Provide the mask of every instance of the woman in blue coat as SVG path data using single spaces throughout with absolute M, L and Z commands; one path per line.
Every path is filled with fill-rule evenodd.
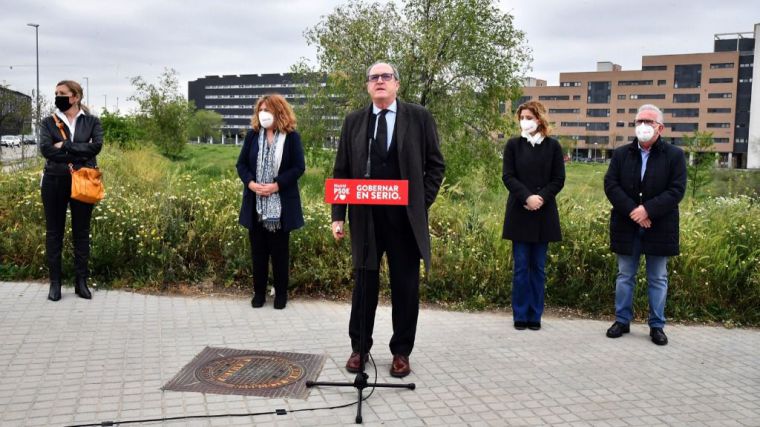
M 503 181 L 509 192 L 507 203 L 502 237 L 513 241 L 514 265 L 512 299 L 514 327 L 519 330 L 529 329 L 540 330 L 544 306 L 545 264 L 549 242 L 562 240 L 558 210 L 555 198 L 564 186 L 565 176 L 564 161 L 561 146 L 556 139 L 549 137 L 549 124 L 545 107 L 539 102 L 531 101 L 517 107 L 517 116 L 522 132 L 520 136 L 510 139 L 505 146 L 503 158 Z
M 253 290 L 252 307 L 258 308 L 264 305 L 270 257 L 272 264 L 275 294 L 274 309 L 282 309 L 286 307 L 289 270 L 289 232 L 303 226 L 304 222 L 298 185 L 298 180 L 305 170 L 304 153 L 299 134 L 295 131 L 296 119 L 292 108 L 281 95 L 266 95 L 257 101 L 251 120 L 252 129 L 247 134 L 236 165 L 239 176 L 244 185 L 239 223 L 249 230 L 253 271 Z

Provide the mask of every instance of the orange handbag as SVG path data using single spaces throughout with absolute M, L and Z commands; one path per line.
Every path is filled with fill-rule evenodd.
M 73 163 L 68 164 L 72 179 L 71 192 L 70 198 L 89 204 L 95 204 L 105 197 L 104 187 L 102 181 L 102 174 L 98 168 L 94 168 L 82 167 L 77 170 L 73 169 Z M 62 122 L 53 114 L 52 116 L 64 139 L 68 139 Z

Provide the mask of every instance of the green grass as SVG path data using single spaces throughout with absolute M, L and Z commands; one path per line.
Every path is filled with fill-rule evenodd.
M 108 146 L 99 158 L 105 177 L 107 198 L 96 207 L 93 215 L 91 268 L 96 282 L 102 286 L 167 289 L 210 283 L 222 288 L 248 289 L 251 281 L 249 245 L 246 231 L 237 224 L 242 186 L 233 167 L 241 146 L 190 145 L 179 160 L 171 161 L 151 150 L 123 151 Z M 684 200 L 681 205 L 681 255 L 670 260 L 670 289 L 666 314 L 670 319 L 716 321 L 760 326 L 760 211 L 756 189 L 759 171 L 720 171 L 703 198 Z M 500 182 L 500 171 L 494 160 L 487 168 L 481 162 L 464 169 L 468 173 L 455 182 L 448 176 L 430 213 L 432 267 L 421 283 L 421 299 L 426 302 L 467 309 L 509 308 L 511 290 L 511 244 L 500 238 L 507 192 Z M 558 198 L 564 241 L 551 245 L 547 267 L 546 304 L 607 316 L 613 314 L 615 257 L 608 249 L 608 204 L 601 185 L 607 165 L 573 164 L 567 166 L 566 186 Z M 351 270 L 349 242 L 335 243 L 330 232 L 330 207 L 323 202 L 324 180 L 330 174 L 332 158 L 321 151 L 319 156 L 307 155 L 307 171 L 300 181 L 306 226 L 291 235 L 291 287 L 294 293 L 316 296 L 345 296 L 350 292 Z M 44 220 L 39 193 L 39 167 L 0 176 L 0 279 L 46 278 L 44 259 Z M 647 313 L 646 286 L 636 287 L 635 310 L 640 317 Z M 73 275 L 68 233 L 64 263 L 67 276 Z

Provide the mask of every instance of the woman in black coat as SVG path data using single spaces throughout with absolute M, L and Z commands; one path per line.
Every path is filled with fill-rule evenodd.
M 560 145 L 556 139 L 548 137 L 549 127 L 545 107 L 539 102 L 531 101 L 518 106 L 517 115 L 522 132 L 521 136 L 510 139 L 505 146 L 503 158 L 503 181 L 509 192 L 507 203 L 502 237 L 513 242 L 514 271 L 513 276 L 512 299 L 514 327 L 519 330 L 539 330 L 544 306 L 545 262 L 549 242 L 561 240 L 559 217 L 555 198 L 564 186 L 565 174 L 563 154 Z
M 103 132 L 99 119 L 91 114 L 81 102 L 83 98 L 83 89 L 79 83 L 65 79 L 57 84 L 55 90 L 56 112 L 42 120 L 40 127 L 40 151 L 46 160 L 41 185 L 41 195 L 43 203 L 46 225 L 46 255 L 50 279 L 49 301 L 57 301 L 61 299 L 63 235 L 66 221 L 66 211 L 70 206 L 75 273 L 75 292 L 80 298 L 91 299 L 91 294 L 87 286 L 90 245 L 90 223 L 94 205 L 71 199 L 71 168 L 78 170 L 82 167 L 97 168 L 96 157 L 101 150 L 103 142 Z
M 281 95 L 266 95 L 257 101 L 251 121 L 252 129 L 247 134 L 236 165 L 238 174 L 244 185 L 239 223 L 249 230 L 253 269 L 253 297 L 251 303 L 254 308 L 262 307 L 266 299 L 265 295 L 268 276 L 268 268 L 270 257 L 272 262 L 275 294 L 274 309 L 284 309 L 287 302 L 289 259 L 289 232 L 303 226 L 304 222 L 298 185 L 298 180 L 305 170 L 304 153 L 299 134 L 295 131 L 296 119 L 292 108 Z

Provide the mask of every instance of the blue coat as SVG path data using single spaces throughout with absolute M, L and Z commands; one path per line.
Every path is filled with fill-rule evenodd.
M 302 227 L 304 223 L 298 181 L 305 171 L 305 164 L 304 153 L 299 134 L 294 131 L 286 135 L 280 167 L 278 173 L 274 180 L 278 184 L 281 203 L 281 221 L 282 229 L 286 232 Z M 250 129 L 245 138 L 236 166 L 238 174 L 243 184 L 243 191 L 242 204 L 238 222 L 249 230 L 253 226 L 256 214 L 256 202 L 255 193 L 248 188 L 248 182 L 256 182 L 256 173 L 258 153 L 258 133 Z

